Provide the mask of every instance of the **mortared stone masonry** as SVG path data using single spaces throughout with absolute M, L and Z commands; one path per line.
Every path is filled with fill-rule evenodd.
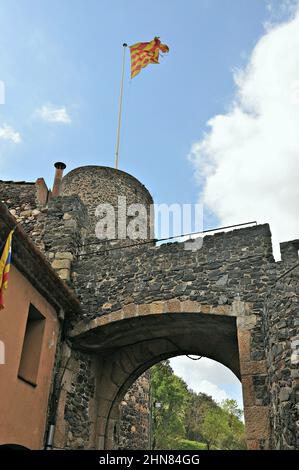
M 56 364 L 58 383 L 54 447 L 58 449 L 147 449 L 150 445 L 150 378 L 147 369 L 161 360 L 183 354 L 196 354 L 214 359 L 230 368 L 242 382 L 248 449 L 299 449 L 299 282 L 298 240 L 281 243 L 282 260 L 277 262 L 273 259 L 270 227 L 266 224 L 204 236 L 202 249 L 187 251 L 184 243 L 172 243 L 156 246 L 154 241 L 146 244 L 126 239 L 99 243 L 95 235 L 96 225 L 103 215 L 96 211 L 97 205 L 108 203 L 118 209 L 119 196 L 126 197 L 127 204 L 143 204 L 149 210 L 152 200 L 150 193 L 138 180 L 124 172 L 110 168 L 93 166 L 77 168 L 62 178 L 63 164 L 59 163 L 58 173 L 52 193 L 41 178 L 34 183 L 0 181 L 0 198 L 46 256 L 59 275 L 75 292 L 81 303 L 80 311 L 65 320 L 64 331 Z M 149 215 L 147 219 L 148 237 L 154 236 Z M 133 214 L 127 214 L 125 224 L 132 222 Z

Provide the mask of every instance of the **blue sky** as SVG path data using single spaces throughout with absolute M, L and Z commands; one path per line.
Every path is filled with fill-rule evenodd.
M 195 203 L 203 191 L 206 196 L 205 229 L 219 224 L 236 223 L 254 219 L 271 222 L 275 238 L 298 237 L 298 160 L 298 128 L 284 117 L 299 113 L 299 97 L 290 104 L 277 95 L 278 87 L 288 89 L 289 84 L 299 84 L 298 40 L 295 21 L 282 28 L 270 32 L 265 23 L 289 21 L 291 6 L 299 2 L 292 0 L 154 0 L 149 2 L 130 0 L 0 0 L 0 78 L 6 85 L 6 101 L 0 105 L 0 179 L 33 181 L 42 175 L 51 186 L 55 161 L 65 161 L 68 170 L 83 165 L 94 164 L 114 166 L 117 116 L 123 42 L 150 41 L 157 34 L 171 49 L 158 66 L 151 65 L 130 81 L 130 63 L 128 50 L 126 60 L 123 119 L 120 152 L 120 168 L 134 175 L 148 187 L 156 203 Z M 199 363 L 198 390 L 209 391 L 219 400 L 226 393 L 241 400 L 240 384 L 228 374 L 223 376 L 210 362 Z M 194 387 L 194 372 L 187 360 L 179 358 L 171 364 Z M 213 174 L 205 173 L 206 181 L 201 181 L 202 159 L 205 152 L 217 167 Z M 250 62 L 252 66 L 240 85 L 236 84 L 236 70 L 245 70 Z M 244 99 L 233 113 L 237 87 Z M 252 123 L 257 137 L 256 146 L 260 151 L 252 152 Z M 266 111 L 264 119 L 257 120 L 254 106 Z M 222 135 L 229 122 L 230 142 L 223 142 Z M 270 88 L 276 74 L 280 79 L 279 86 Z M 207 126 L 208 120 L 220 115 L 221 119 Z M 191 149 L 195 157 L 195 166 L 188 159 Z M 245 179 L 239 178 L 239 168 L 244 168 Z M 282 156 L 290 162 L 281 168 Z M 286 58 L 288 62 L 281 68 L 281 61 Z M 239 157 L 240 135 L 243 144 Z M 229 175 L 222 171 L 223 167 L 229 169 Z M 275 188 L 284 188 L 283 195 Z M 231 162 L 230 155 L 238 156 Z M 278 104 L 273 113 L 272 104 Z M 209 371 L 207 380 L 202 376 Z
M 113 165 L 115 148 L 117 111 L 120 77 L 122 44 L 150 40 L 157 34 L 170 48 L 170 53 L 161 60 L 161 65 L 148 67 L 131 82 L 129 52 L 127 56 L 123 120 L 120 154 L 120 168 L 135 175 L 150 189 L 156 202 L 196 202 L 198 194 L 192 167 L 186 160 L 191 144 L 203 134 L 206 121 L 213 115 L 227 108 L 234 92 L 232 69 L 242 66 L 255 43 L 263 31 L 263 22 L 270 16 L 264 0 L 190 0 L 186 2 L 171 0 L 143 2 L 132 0 L 121 1 L 105 0 L 1 0 L 0 28 L 2 37 L 0 78 L 6 84 L 6 104 L 0 107 L 0 119 L 22 135 L 22 143 L 16 145 L 6 142 L 1 151 L 1 171 L 3 179 L 34 179 L 43 175 L 51 185 L 53 173 L 52 164 L 58 160 L 66 161 L 68 169 L 87 164 Z M 50 104 L 55 107 L 65 107 L 72 124 L 50 123 L 34 117 L 35 110 Z

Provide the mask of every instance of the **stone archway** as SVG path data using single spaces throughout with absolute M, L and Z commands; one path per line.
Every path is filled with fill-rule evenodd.
M 96 383 L 93 408 L 95 413 L 92 419 L 94 426 L 92 447 L 99 449 L 114 449 L 114 441 L 115 427 L 119 419 L 119 405 L 128 389 L 142 373 L 161 360 L 183 354 L 195 354 L 211 358 L 228 367 L 242 381 L 245 421 L 248 449 L 265 448 L 269 436 L 268 407 L 258 401 L 253 385 L 265 376 L 265 361 L 252 361 L 250 353 L 251 331 L 256 322 L 255 315 L 251 314 L 249 305 L 236 300 L 230 305 L 215 307 L 177 299 L 134 306 L 126 306 L 123 310 L 99 317 L 86 324 L 79 324 L 72 333 L 73 346 L 92 358 Z

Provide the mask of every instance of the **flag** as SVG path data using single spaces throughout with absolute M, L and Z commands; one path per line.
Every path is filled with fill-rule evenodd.
M 7 289 L 8 281 L 8 277 L 10 269 L 11 261 L 11 253 L 12 241 L 12 237 L 14 230 L 12 230 L 9 234 L 5 243 L 5 244 L 0 260 L 0 309 L 4 309 L 4 305 L 3 294 L 5 289 Z
M 131 78 L 133 78 L 140 72 L 142 68 L 146 67 L 150 63 L 159 64 L 159 55 L 160 51 L 164 52 L 169 52 L 169 49 L 167 45 L 161 43 L 160 39 L 156 36 L 151 42 L 137 43 L 131 46 L 130 45 L 131 59 Z

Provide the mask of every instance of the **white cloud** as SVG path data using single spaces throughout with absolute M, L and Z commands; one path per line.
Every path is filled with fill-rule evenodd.
M 170 360 L 171 365 L 176 375 L 180 376 L 187 383 L 188 387 L 198 393 L 200 392 L 205 393 L 213 397 L 218 403 L 230 397 L 226 390 L 223 388 L 234 388 L 238 401 L 240 407 L 242 407 L 242 400 L 241 383 L 233 373 L 228 368 L 213 360 L 207 358 L 203 358 L 197 361 L 194 361 L 185 356 L 179 356 Z
M 71 123 L 71 119 L 67 111 L 66 107 L 56 107 L 50 104 L 46 105 L 43 105 L 42 107 L 35 110 L 34 115 L 45 121 L 55 123 L 69 124 Z
M 236 94 L 229 111 L 225 114 L 215 116 L 208 121 L 208 130 L 201 140 L 193 145 L 189 156 L 194 164 L 198 180 L 202 186 L 201 200 L 219 219 L 221 226 L 255 220 L 260 223 L 269 222 L 272 230 L 275 252 L 278 252 L 278 242 L 298 238 L 299 232 L 298 204 L 299 198 L 299 53 L 299 10 L 290 20 L 269 29 L 259 41 L 253 50 L 247 67 L 235 74 Z
M 14 130 L 11 126 L 4 124 L 0 128 L 0 139 L 10 141 L 14 143 L 19 143 L 22 141 L 20 133 Z
M 213 398 L 216 402 L 220 403 L 224 400 L 228 399 L 229 397 L 226 392 L 215 384 L 209 381 L 205 380 L 202 380 L 198 383 L 197 392 L 201 392 L 213 397 Z

